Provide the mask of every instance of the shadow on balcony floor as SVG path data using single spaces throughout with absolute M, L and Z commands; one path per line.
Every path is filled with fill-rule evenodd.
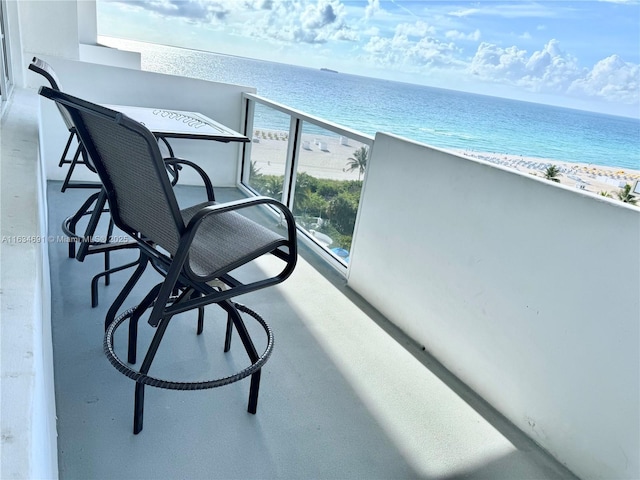
M 102 259 L 93 254 L 82 263 L 67 257 L 68 244 L 54 241 L 49 246 L 52 287 L 52 323 L 58 428 L 59 478 L 182 478 L 187 479 L 246 478 L 434 478 L 549 479 L 574 477 L 498 416 L 455 381 L 442 382 L 447 372 L 417 349 L 346 288 L 339 276 L 313 258 L 309 252 L 304 253 L 296 272 L 284 284 L 236 299 L 259 312 L 275 331 L 275 351 L 263 370 L 257 416 L 246 413 L 249 379 L 213 390 L 183 392 L 146 388 L 144 430 L 137 436 L 132 435 L 133 382 L 113 369 L 102 352 L 103 322 L 108 307 L 129 275 L 125 272 L 113 275 L 110 286 L 99 285 L 99 307 L 91 309 L 89 281 L 101 268 Z M 246 357 L 237 336 L 228 355 L 222 352 L 226 316 L 217 307 L 208 307 L 204 335 L 195 336 L 195 315 L 174 319 L 159 353 L 157 368 L 163 377 L 203 379 L 228 374 L 246 365 Z M 76 190 L 60 193 L 60 182 L 48 183 L 49 235 L 61 235 L 60 225 L 83 201 L 88 192 Z M 125 306 L 132 306 L 159 277 L 151 272 Z M 242 196 L 236 189 L 216 189 L 219 201 L 227 201 Z M 113 266 L 135 259 L 135 254 L 130 250 L 113 255 Z M 203 199 L 198 188 L 179 188 L 179 197 Z

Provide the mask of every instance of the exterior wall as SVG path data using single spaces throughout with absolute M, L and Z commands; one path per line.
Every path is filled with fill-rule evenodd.
M 131 105 L 193 111 L 198 111 L 235 130 L 241 130 L 241 118 L 242 92 L 255 93 L 255 89 L 251 88 L 136 70 L 67 60 L 51 57 L 43 57 L 54 69 L 60 78 L 64 91 L 96 103 Z M 188 140 L 170 140 L 176 155 L 198 162 L 207 172 L 216 186 L 235 186 L 237 177 L 239 144 Z M 67 170 L 58 167 L 58 161 L 69 135 L 53 102 L 41 99 L 44 130 L 42 150 L 48 179 L 62 180 Z M 202 185 L 200 179 L 186 169 L 181 174 L 181 183 Z M 74 180 L 98 180 L 86 169 L 82 167 L 74 171 Z M 34 88 L 43 83 L 39 75 L 31 72 L 29 81 Z
M 476 161 L 472 161 L 385 134 L 378 134 L 371 154 L 351 258 L 348 284 L 435 356 L 455 374 L 582 479 L 639 478 L 640 362 L 639 352 L 640 286 L 640 209 Z
M 0 210 L 2 241 L 0 245 L 0 282 L 2 289 L 0 336 L 2 344 L 0 348 L 2 440 L 0 451 L 0 478 L 7 479 L 29 478 L 57 478 L 57 451 L 52 349 L 50 326 L 50 297 L 47 243 L 42 239 L 46 237 L 46 195 L 38 155 L 37 98 L 25 94 L 25 90 L 16 90 L 13 102 L 3 120 L 1 130 L 2 146 L 0 172 Z
M 32 55 L 50 55 L 73 59 L 78 59 L 78 2 L 74 0 L 57 1 L 35 0 L 19 1 L 20 19 L 20 25 L 22 33 L 22 46 L 27 65 Z
M 102 64 L 140 70 L 141 68 L 141 54 L 138 52 L 130 52 L 107 47 L 82 44 L 79 47 L 80 60 L 85 62 Z
M 78 42 L 81 44 L 95 45 L 97 41 L 97 9 L 95 0 L 83 0 L 74 2 L 76 4 L 78 20 Z
M 5 12 L 6 16 L 5 18 L 8 30 L 5 34 L 5 44 L 8 46 L 9 52 L 10 75 L 14 85 L 19 86 L 23 86 L 24 73 L 22 47 L 22 37 L 21 33 L 19 7 L 18 2 L 10 2 L 3 3 L 6 8 Z

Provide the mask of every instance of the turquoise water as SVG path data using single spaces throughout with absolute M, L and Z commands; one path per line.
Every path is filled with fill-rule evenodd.
M 466 93 L 275 63 L 198 51 L 112 39 L 108 39 L 107 44 L 142 52 L 143 69 L 255 87 L 260 95 L 308 113 L 371 135 L 378 131 L 392 133 L 439 147 L 511 154 L 640 170 L 640 120 Z

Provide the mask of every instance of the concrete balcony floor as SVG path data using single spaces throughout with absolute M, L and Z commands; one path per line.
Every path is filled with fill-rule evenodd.
M 146 388 L 144 430 L 137 436 L 132 435 L 133 382 L 112 368 L 102 351 L 103 321 L 108 307 L 128 276 L 126 272 L 114 274 L 110 286 L 100 285 L 98 308 L 91 308 L 89 281 L 102 267 L 102 257 L 95 254 L 82 263 L 67 257 L 67 243 L 50 243 L 54 356 L 59 440 L 60 478 L 507 478 L 512 479 L 571 478 L 571 476 L 452 378 L 445 370 L 345 287 L 343 279 L 305 248 L 296 272 L 284 284 L 236 299 L 259 312 L 274 329 L 275 349 L 263 372 L 257 416 L 247 413 L 248 379 L 221 388 L 191 392 Z M 249 363 L 237 335 L 228 354 L 222 352 L 226 316 L 217 306 L 207 307 L 204 335 L 196 336 L 194 314 L 174 319 L 152 370 L 163 378 L 204 380 L 233 373 Z M 79 189 L 60 194 L 60 182 L 48 183 L 50 234 L 59 234 L 61 221 L 78 207 L 88 193 Z M 202 200 L 205 194 L 197 187 L 178 188 L 180 203 L 192 204 Z M 153 271 L 127 303 L 130 307 L 160 279 Z M 241 197 L 240 192 L 234 189 L 217 189 L 219 202 Z M 113 266 L 136 258 L 133 250 L 114 255 Z M 124 348 L 124 334 L 116 340 Z M 143 320 L 141 329 L 152 330 Z M 257 335 L 257 349 L 263 348 Z
M 128 276 L 128 272 L 113 274 L 110 285 L 99 284 L 99 307 L 91 308 L 89 281 L 102 267 L 102 259 L 93 254 L 82 263 L 68 257 L 66 242 L 49 242 L 59 475 L 61 479 L 118 478 L 293 478 L 566 479 L 576 478 L 523 434 L 344 285 L 344 279 L 304 247 L 297 270 L 284 284 L 236 299 L 259 312 L 275 331 L 275 352 L 264 367 L 257 416 L 246 412 L 249 379 L 216 389 L 190 392 L 146 388 L 144 431 L 132 435 L 133 382 L 113 368 L 103 353 L 103 321 L 108 307 Z M 174 319 L 158 355 L 156 373 L 166 378 L 197 379 L 226 375 L 248 364 L 237 335 L 228 354 L 222 352 L 225 316 L 214 307 L 208 307 L 204 335 L 195 335 L 195 316 Z M 87 191 L 73 190 L 61 194 L 59 181 L 47 183 L 49 235 L 61 235 L 60 224 L 87 197 Z M 5 125 L 33 136 L 34 116 L 24 114 L 20 101 L 32 106 L 32 96 L 21 94 L 11 108 Z M 159 278 L 153 272 L 146 274 L 125 306 L 132 306 Z M 180 188 L 177 193 L 184 202 L 203 199 L 198 188 Z M 220 202 L 242 195 L 234 189 L 216 189 Z M 134 258 L 134 252 L 126 251 L 113 256 L 113 266 Z M 18 135 L 12 138 L 3 137 L 3 149 L 26 140 Z M 389 285 L 390 298 L 397 286 Z M 143 319 L 141 329 L 151 330 Z

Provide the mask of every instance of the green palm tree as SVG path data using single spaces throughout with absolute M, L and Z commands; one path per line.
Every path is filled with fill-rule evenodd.
M 549 165 L 546 169 L 544 173 L 544 178 L 554 182 L 560 183 L 560 179 L 556 177 L 561 176 L 559 168 L 555 165 Z
M 262 190 L 259 192 L 263 195 L 268 196 L 277 200 L 280 200 L 282 196 L 283 184 L 283 178 L 275 176 L 268 176 L 263 183 Z
M 365 171 L 367 163 L 368 155 L 368 146 L 361 146 L 358 150 L 354 151 L 353 156 L 347 159 L 348 160 L 346 168 L 346 171 L 350 172 L 358 169 L 358 180 L 360 180 L 361 175 L 363 175 Z
M 611 198 L 611 196 L 610 192 L 606 191 L 601 191 L 600 190 L 599 195 L 607 198 Z
M 251 161 L 250 164 L 249 178 L 252 179 L 259 175 L 261 175 L 260 170 L 255 161 Z
M 631 184 L 624 184 L 626 185 L 617 192 L 618 199 L 625 203 L 628 203 L 633 205 L 637 205 L 638 199 L 635 195 L 631 193 Z

